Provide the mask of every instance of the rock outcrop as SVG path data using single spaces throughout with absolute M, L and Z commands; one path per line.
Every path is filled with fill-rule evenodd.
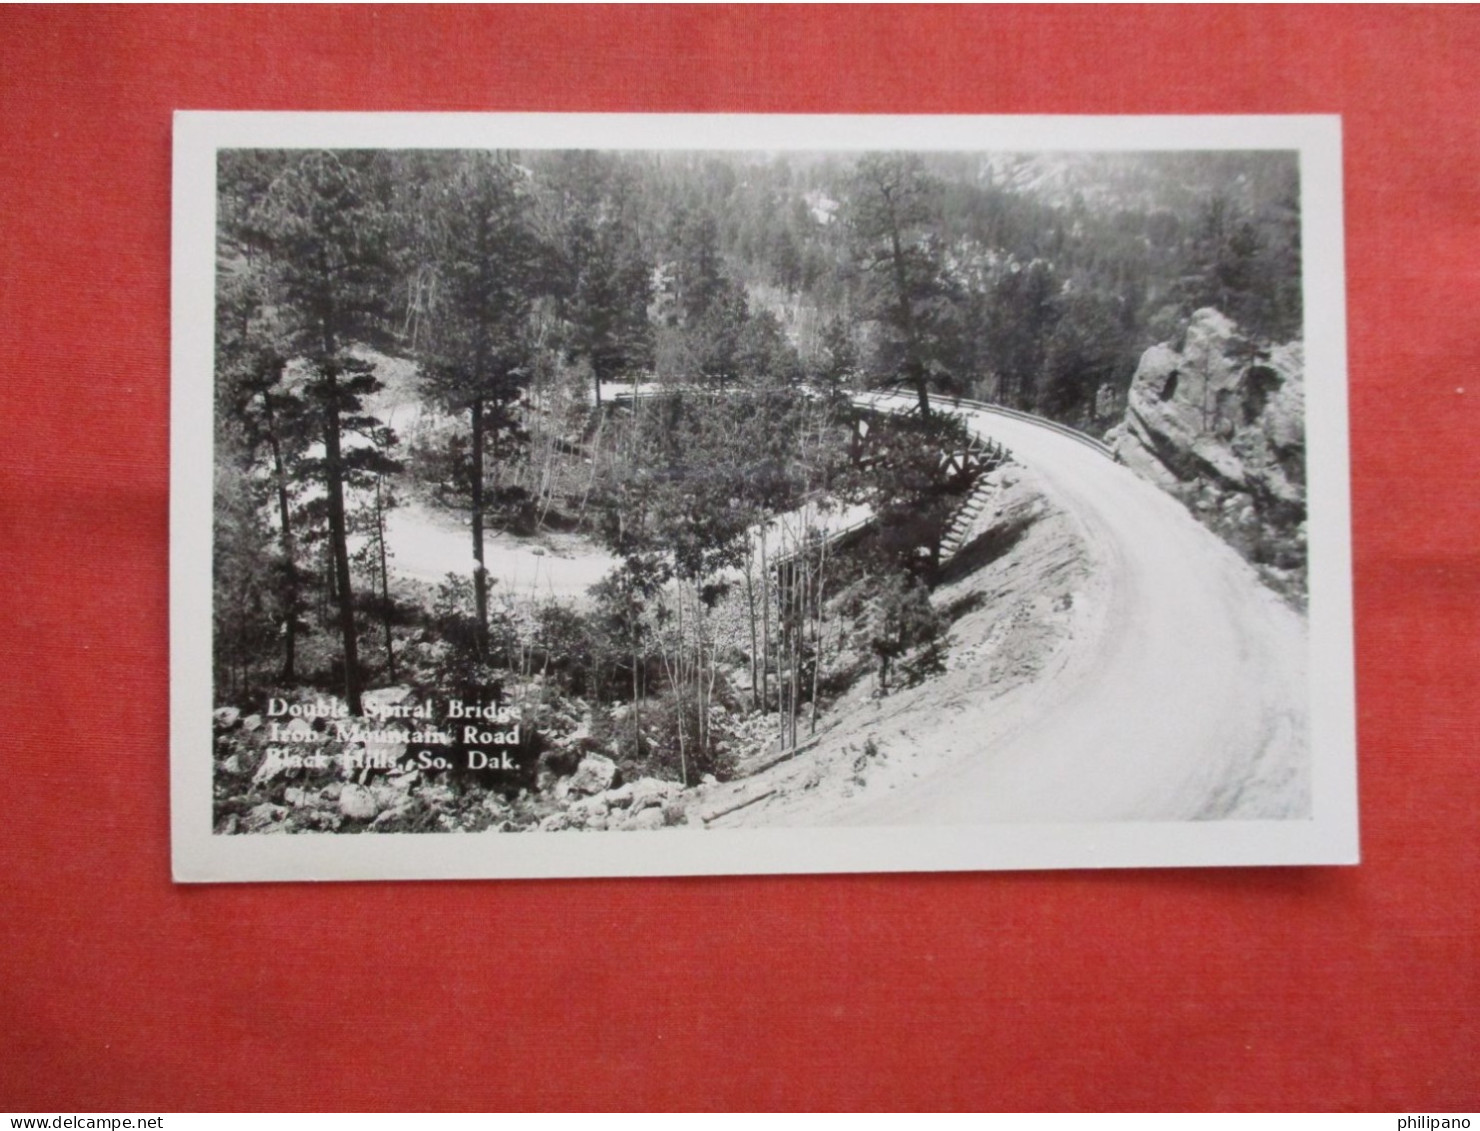
M 1300 341 L 1261 347 L 1240 335 L 1234 322 L 1210 307 L 1194 313 L 1179 350 L 1169 342 L 1152 347 L 1143 354 L 1130 388 L 1125 419 L 1105 437 L 1120 460 L 1184 502 L 1194 515 L 1256 566 L 1268 584 L 1297 602 L 1303 602 L 1306 585 L 1306 526 L 1303 353 Z

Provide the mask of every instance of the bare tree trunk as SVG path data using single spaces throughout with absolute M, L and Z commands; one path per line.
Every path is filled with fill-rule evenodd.
M 681 582 L 678 586 L 678 597 L 677 638 L 674 650 L 674 658 L 670 665 L 667 648 L 663 650 L 665 666 L 669 671 L 669 678 L 675 697 L 675 716 L 680 758 L 681 781 L 686 786 L 688 782 L 684 718 L 683 679 L 683 592 Z
M 378 476 L 376 482 L 376 530 L 378 543 L 381 580 L 383 622 L 384 626 L 388 681 L 394 683 L 396 679 L 395 661 L 393 645 L 391 605 L 388 584 L 388 558 L 385 539 L 385 515 L 383 501 L 383 476 Z
M 489 659 L 488 578 L 485 566 L 483 469 L 483 400 L 477 397 L 470 406 L 471 426 L 471 518 L 473 549 L 475 562 L 474 579 L 476 614 L 477 647 L 481 659 L 486 663 Z
M 634 621 L 631 646 L 632 650 L 632 700 L 630 713 L 632 717 L 633 731 L 634 754 L 640 754 L 641 744 L 640 715 L 639 646 L 638 629 Z
M 709 723 L 709 705 L 705 690 L 706 666 L 706 649 L 704 611 L 699 595 L 699 587 L 696 582 L 694 614 L 695 622 L 695 664 L 694 675 L 696 702 L 698 713 L 698 735 L 697 754 L 701 759 L 707 755 L 710 746 Z
M 817 583 L 817 590 L 814 600 L 814 649 L 810 713 L 810 733 L 816 733 L 820 673 L 823 665 L 823 641 L 825 574 L 828 552 L 828 539 L 824 537 L 819 552 Z
M 324 362 L 323 377 L 326 387 L 324 415 L 325 466 L 331 549 L 333 558 L 339 621 L 343 644 L 345 698 L 352 715 L 359 715 L 362 710 L 357 633 L 355 621 L 347 539 L 337 380 L 336 368 L 332 359 Z
M 287 475 L 270 394 L 264 390 L 262 394 L 268 439 L 273 460 L 274 476 L 279 512 L 281 545 L 285 560 L 284 599 L 286 605 L 284 621 L 284 655 L 280 678 L 285 684 L 296 681 L 296 647 L 299 593 L 295 542 L 293 532 Z
M 800 672 L 802 657 L 802 620 L 801 609 L 805 602 L 806 565 L 804 556 L 800 563 L 800 569 L 794 585 L 792 647 L 789 677 L 790 681 L 790 701 L 789 724 L 791 745 L 795 746 L 797 739 L 797 725 L 800 712 Z
M 745 578 L 750 640 L 750 667 L 752 691 L 752 702 L 755 709 L 760 711 L 762 704 L 760 689 L 757 651 L 758 647 L 757 614 L 753 578 L 753 547 L 747 554 L 745 566 Z
M 770 608 L 771 604 L 770 595 L 771 587 L 767 559 L 767 541 L 764 526 L 761 535 L 761 568 L 763 629 L 762 644 L 762 655 L 760 668 L 761 688 L 761 710 L 767 710 L 769 706 L 769 682 L 768 675 L 771 641 Z
M 717 660 L 718 642 L 712 638 L 709 645 L 709 670 L 706 700 L 706 721 L 712 708 L 714 688 L 717 676 Z M 707 734 L 709 743 L 713 744 L 712 730 L 708 730 Z
M 930 409 L 924 367 L 920 354 L 918 334 L 909 295 L 898 221 L 892 200 L 886 195 L 893 267 L 898 298 L 898 305 L 902 328 L 905 334 L 907 355 L 906 370 L 916 390 L 922 419 L 929 419 Z

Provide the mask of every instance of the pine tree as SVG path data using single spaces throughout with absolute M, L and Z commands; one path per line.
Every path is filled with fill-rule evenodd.
M 859 259 L 868 281 L 868 301 L 876 318 L 888 329 L 882 359 L 887 370 L 915 390 L 921 415 L 930 416 L 929 387 L 935 374 L 946 368 L 936 346 L 938 316 L 943 289 L 941 249 L 928 230 L 937 222 L 936 207 L 939 188 L 917 155 L 869 154 L 860 159 L 854 176 L 850 221 Z
M 558 200 L 550 227 L 556 249 L 553 255 L 561 312 L 568 325 L 568 355 L 585 359 L 592 368 L 595 400 L 599 405 L 601 384 L 642 371 L 652 364 L 654 341 L 648 313 L 653 291 L 652 266 L 642 249 L 627 177 L 611 158 L 585 151 L 559 155 L 554 164 L 552 193 Z
M 323 455 L 303 462 L 305 469 L 323 482 L 339 633 L 341 637 L 345 699 L 353 713 L 361 712 L 362 679 L 348 545 L 345 489 L 357 476 L 384 469 L 384 459 L 374 447 L 345 446 L 346 434 L 376 426 L 362 411 L 362 398 L 379 387 L 370 364 L 353 352 L 354 347 L 376 333 L 383 311 L 387 261 L 383 207 L 371 189 L 372 154 L 322 151 L 298 156 L 270 184 L 253 219 L 270 256 L 275 293 L 283 320 L 285 346 L 306 366 L 304 399 L 315 418 Z
M 486 152 L 461 153 L 432 198 L 438 300 L 420 355 L 430 391 L 448 410 L 468 413 L 468 487 L 473 549 L 475 599 L 480 651 L 487 652 L 489 583 L 485 565 L 486 475 L 487 443 L 492 440 L 498 455 L 501 444 L 516 445 L 525 438 L 516 410 L 531 372 L 533 353 L 528 320 L 534 294 L 544 287 L 540 249 L 529 222 L 529 198 L 520 187 L 518 171 L 506 155 Z

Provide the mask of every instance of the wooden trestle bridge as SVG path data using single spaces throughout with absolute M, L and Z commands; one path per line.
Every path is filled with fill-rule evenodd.
M 972 525 L 987 501 L 988 492 L 982 477 L 1011 460 L 1011 453 L 1005 446 L 992 438 L 969 434 L 964 443 L 941 445 L 937 456 L 941 488 L 959 500 L 944 523 L 934 560 L 937 566 L 947 563 L 961 548 Z M 901 424 L 906 429 L 920 421 L 919 404 L 897 408 L 873 394 L 862 394 L 851 399 L 848 410 L 850 457 L 858 469 L 887 468 L 894 453 L 892 449 L 901 436 Z M 694 388 L 618 393 L 609 403 L 618 406 L 636 401 L 686 395 L 723 396 L 723 390 Z M 779 553 L 768 565 L 783 579 L 803 557 L 817 549 L 816 542 Z M 844 526 L 827 529 L 822 539 L 833 546 L 876 523 L 876 516 L 869 514 Z

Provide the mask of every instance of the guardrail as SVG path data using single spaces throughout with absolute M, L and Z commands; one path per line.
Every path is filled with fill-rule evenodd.
M 960 397 L 938 398 L 932 403 L 948 405 L 958 409 L 963 407 L 999 415 L 1044 427 L 1079 442 L 1112 460 L 1117 458 L 1109 446 L 1089 435 L 1064 424 L 1024 411 L 1001 405 Z M 885 396 L 909 399 L 913 394 L 888 391 L 858 394 L 858 397 Z
M 933 403 L 947 405 L 958 409 L 964 406 L 971 409 L 996 414 L 1043 427 L 1075 440 L 1113 461 L 1118 461 L 1113 450 L 1103 442 L 1077 429 L 1035 414 L 1001 405 L 961 397 L 943 398 L 937 397 Z M 625 392 L 613 395 L 612 400 L 629 400 L 654 398 L 675 393 L 721 395 L 726 390 L 679 386 L 663 390 L 646 390 L 637 393 Z M 855 404 L 870 398 L 892 398 L 909 399 L 912 394 L 888 390 L 877 390 L 852 395 Z
M 1102 441 L 1067 425 L 1030 413 L 998 405 L 962 398 L 951 403 L 966 405 L 977 410 L 997 414 L 1042 426 L 1080 442 L 1112 460 L 1116 459 L 1114 451 Z

